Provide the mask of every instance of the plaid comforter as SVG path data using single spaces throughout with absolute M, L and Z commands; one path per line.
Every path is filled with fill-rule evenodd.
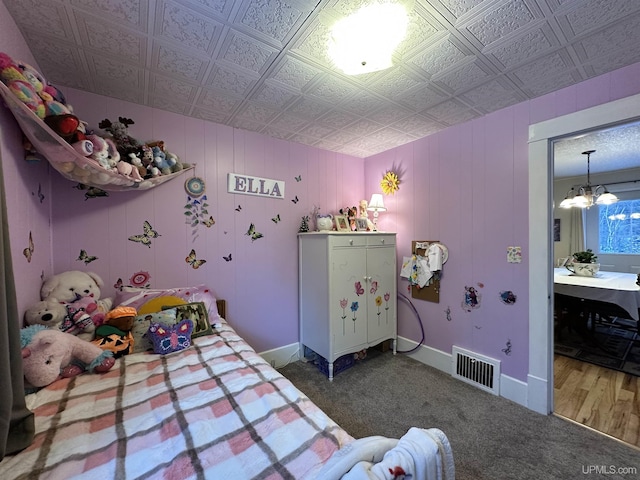
M 260 357 L 228 324 L 222 324 L 214 335 L 197 338 L 188 350 L 168 355 L 134 354 L 119 359 L 112 370 L 102 375 L 84 374 L 73 379 L 60 380 L 28 397 L 27 401 L 36 418 L 36 436 L 32 445 L 22 452 L 0 461 L 0 478 L 95 479 L 118 479 L 151 478 L 180 480 L 194 478 L 221 480 L 263 478 L 313 478 L 335 451 L 353 440 L 304 395 Z

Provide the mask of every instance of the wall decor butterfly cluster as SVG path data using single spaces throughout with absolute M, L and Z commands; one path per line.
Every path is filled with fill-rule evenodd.
M 186 263 L 190 265 L 194 269 L 198 269 L 198 268 L 206 263 L 206 260 L 202 259 L 197 259 L 195 249 L 191 249 L 190 253 L 189 254 L 185 259 Z
M 23 250 L 23 254 L 27 260 L 28 263 L 32 262 L 31 261 L 34 250 L 34 244 L 31 231 L 30 230 L 29 235 L 28 246 Z
M 184 214 L 186 219 L 186 223 L 192 227 L 192 240 L 195 240 L 198 236 L 198 225 L 203 224 L 209 228 L 215 224 L 215 221 L 211 215 L 209 215 L 208 209 L 207 196 L 203 195 L 198 198 L 187 196 L 187 201 Z
M 96 256 L 89 256 L 85 249 L 81 249 L 78 258 L 75 260 L 79 261 L 83 261 L 86 265 L 98 259 L 98 257 Z
M 248 230 L 245 235 L 250 236 L 252 241 L 253 242 L 258 239 L 263 238 L 263 234 L 256 231 L 255 228 L 255 224 L 251 223 Z
M 149 248 L 151 248 L 151 240 L 157 238 L 161 235 L 155 230 L 154 230 L 149 222 L 145 220 L 143 224 L 143 234 L 129 236 L 128 240 L 145 245 Z

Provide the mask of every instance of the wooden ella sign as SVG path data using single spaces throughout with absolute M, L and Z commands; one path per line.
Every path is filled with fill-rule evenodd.
M 285 189 L 285 182 L 280 180 L 276 180 L 232 173 L 228 173 L 228 192 L 233 193 L 284 199 Z

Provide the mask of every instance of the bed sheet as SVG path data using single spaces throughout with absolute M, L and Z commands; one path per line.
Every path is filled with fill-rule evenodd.
M 213 335 L 197 338 L 189 349 L 164 356 L 141 353 L 119 358 L 112 370 L 102 375 L 84 374 L 72 379 L 63 379 L 27 397 L 28 406 L 35 413 L 36 435 L 33 443 L 25 450 L 0 462 L 0 479 L 35 479 L 112 478 L 117 479 L 156 478 L 182 480 L 192 478 L 222 479 L 283 478 L 313 478 L 337 449 L 355 440 L 336 424 L 291 383 L 265 361 L 227 323 L 221 323 Z

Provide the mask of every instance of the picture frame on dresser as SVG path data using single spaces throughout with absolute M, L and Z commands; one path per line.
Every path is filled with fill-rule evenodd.
M 367 231 L 368 227 L 368 223 L 366 218 L 356 218 L 356 225 L 357 231 Z
M 347 217 L 344 215 L 336 215 L 334 218 L 336 226 L 336 230 L 340 232 L 346 232 L 351 231 Z

